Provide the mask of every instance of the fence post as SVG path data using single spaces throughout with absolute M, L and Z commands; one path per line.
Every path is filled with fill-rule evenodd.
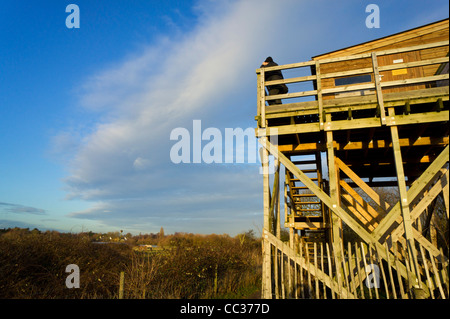
M 218 264 L 215 265 L 215 269 L 214 286 L 214 292 L 215 296 L 217 296 L 218 290 Z
M 119 294 L 119 299 L 123 299 L 124 291 L 124 272 L 122 272 L 124 271 L 120 272 L 120 277 Z

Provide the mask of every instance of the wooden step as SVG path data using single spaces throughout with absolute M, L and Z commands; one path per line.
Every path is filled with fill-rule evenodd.
M 292 187 L 292 189 L 308 189 L 308 187 L 304 186 L 296 186 Z
M 302 160 L 299 160 L 291 162 L 296 165 L 302 165 L 313 164 L 317 164 L 317 161 L 315 160 L 308 160 L 300 161 Z
M 298 212 L 320 212 L 323 210 L 321 209 L 297 209 Z M 315 215 L 314 217 L 316 217 Z
M 300 170 L 304 173 L 317 173 L 318 171 L 317 167 L 316 169 L 302 169 Z
M 300 179 L 294 178 L 295 179 L 291 179 L 291 181 L 296 182 L 300 182 Z M 316 177 L 312 178 L 309 179 L 315 181 L 316 181 L 319 179 Z
M 297 205 L 307 205 L 314 204 L 318 205 L 322 203 L 320 202 L 315 201 L 313 202 L 304 202 L 296 201 L 298 202 L 293 202 Z

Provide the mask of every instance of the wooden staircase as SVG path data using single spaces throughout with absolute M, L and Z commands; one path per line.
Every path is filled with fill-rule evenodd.
M 305 243 L 312 243 L 305 246 L 309 248 L 311 256 L 314 242 L 325 242 L 328 228 L 328 223 L 325 212 L 325 206 L 319 198 L 314 194 L 297 178 L 288 170 L 286 176 L 286 181 L 289 187 L 286 197 L 290 199 L 289 207 L 291 208 L 290 215 L 286 220 L 290 221 L 285 225 L 300 231 L 300 240 Z M 322 176 L 322 165 L 320 151 L 315 153 L 302 155 L 299 159 L 293 160 L 294 164 L 316 183 L 319 187 L 324 188 L 324 182 Z

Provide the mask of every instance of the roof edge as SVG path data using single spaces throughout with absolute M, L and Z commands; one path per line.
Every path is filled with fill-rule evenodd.
M 446 18 L 420 26 L 402 31 L 382 37 L 367 41 L 353 45 L 335 50 L 316 55 L 311 58 L 313 60 L 318 57 L 329 54 L 348 49 L 362 45 L 368 44 L 369 43 L 387 38 L 398 35 L 403 33 L 408 32 L 425 27 L 443 22 L 450 19 L 450 18 Z

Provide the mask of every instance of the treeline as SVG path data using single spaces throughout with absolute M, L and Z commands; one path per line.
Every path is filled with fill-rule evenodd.
M 14 228 L 0 230 L 0 298 L 117 298 L 119 293 L 120 272 L 125 272 L 124 298 L 223 298 L 228 297 L 241 298 L 254 293 L 259 289 L 261 277 L 261 246 L 259 238 L 255 237 L 252 230 L 234 237 L 226 235 L 204 235 L 181 233 L 166 235 L 162 232 L 149 236 L 143 235 L 133 236 L 119 232 L 118 242 L 111 237 L 111 244 L 97 244 L 105 239 L 104 234 L 88 232 L 75 234 Z M 80 288 L 68 288 L 65 281 L 70 274 L 65 272 L 68 264 L 76 264 L 80 270 Z M 157 244 L 161 249 L 149 252 L 132 249 L 141 244 Z

